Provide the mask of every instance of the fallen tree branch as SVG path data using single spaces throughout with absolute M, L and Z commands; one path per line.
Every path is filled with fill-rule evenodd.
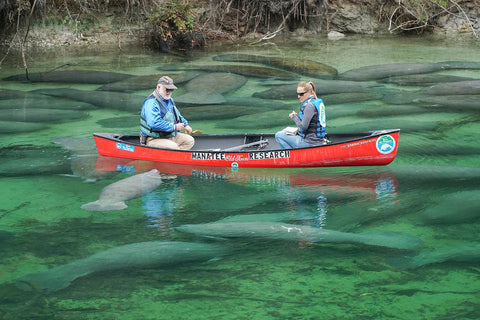
M 25 70 L 26 75 L 26 79 L 29 80 L 28 69 L 28 68 L 25 56 L 25 46 L 27 39 L 30 27 L 31 18 L 37 2 L 37 0 L 34 0 L 34 1 L 31 7 L 30 12 L 27 18 L 25 35 L 24 36 L 21 47 L 21 52 L 23 63 Z

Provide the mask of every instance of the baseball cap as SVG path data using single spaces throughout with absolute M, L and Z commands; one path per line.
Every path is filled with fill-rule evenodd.
M 158 81 L 158 84 L 165 86 L 166 89 L 177 89 L 177 88 L 174 84 L 172 79 L 170 77 L 166 76 L 162 76 Z

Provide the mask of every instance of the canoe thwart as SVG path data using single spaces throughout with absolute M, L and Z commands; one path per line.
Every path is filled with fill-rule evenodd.
M 224 149 L 223 151 L 228 152 L 241 151 L 242 149 L 250 147 L 259 145 L 262 148 L 266 147 L 268 144 L 268 139 L 264 139 L 266 140 L 261 140 L 253 142 L 240 145 Z

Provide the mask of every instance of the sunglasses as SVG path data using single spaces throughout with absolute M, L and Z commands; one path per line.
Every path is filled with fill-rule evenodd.
M 306 92 L 299 92 L 301 93 L 297 92 L 297 96 L 302 96 L 308 92 L 309 91 L 304 91 Z
M 175 90 L 173 89 L 169 89 L 165 88 L 166 92 L 172 92 Z

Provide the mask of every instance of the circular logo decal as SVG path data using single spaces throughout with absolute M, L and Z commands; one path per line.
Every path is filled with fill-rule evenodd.
M 320 122 L 321 126 L 325 127 L 326 125 L 326 118 L 325 107 L 323 103 L 323 101 L 320 105 L 320 116 L 319 114 Z
M 239 166 L 237 162 L 233 162 L 231 165 L 232 168 L 238 168 Z
M 394 138 L 392 136 L 388 135 L 384 135 L 379 137 L 376 142 L 376 147 L 379 153 L 384 154 L 388 154 L 392 152 L 395 148 L 396 143 Z

